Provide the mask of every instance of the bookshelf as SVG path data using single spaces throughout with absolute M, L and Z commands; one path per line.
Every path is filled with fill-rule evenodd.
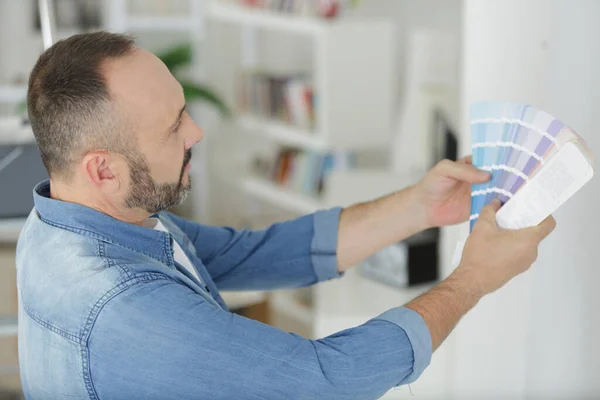
M 185 5 L 184 9 L 179 12 L 159 13 L 149 13 L 142 11 L 132 10 L 133 6 L 133 2 L 126 0 L 108 0 L 104 3 L 105 25 L 106 29 L 119 32 L 123 32 L 127 31 L 136 33 L 140 32 L 144 33 L 151 32 L 176 33 L 188 33 L 193 42 L 200 42 L 204 36 L 203 34 L 204 22 L 203 24 L 204 12 L 202 2 L 192 0 L 178 1 L 179 6 Z M 150 7 L 153 2 L 147 2 L 145 6 Z
M 260 136 L 280 144 L 305 149 L 319 151 L 325 151 L 328 147 L 327 142 L 321 138 L 312 134 L 312 132 L 299 128 L 294 127 L 281 122 L 271 120 L 247 114 L 243 114 L 236 119 L 237 129 L 243 130 L 250 134 Z
M 267 295 L 263 292 L 259 291 L 245 291 L 227 292 L 225 291 L 220 293 L 223 299 L 229 308 L 229 309 L 233 310 L 257 304 L 263 302 L 267 299 Z
M 273 30 L 281 30 L 285 31 L 318 36 L 325 30 L 328 22 L 315 17 L 297 16 L 287 15 L 273 11 L 258 9 L 254 9 L 224 2 L 219 0 L 211 1 L 209 12 L 210 17 L 218 20 L 258 28 L 263 28 Z
M 208 3 L 207 14 L 209 23 L 217 25 L 219 42 L 212 59 L 216 66 L 215 86 L 237 107 L 235 117 L 224 124 L 227 157 L 217 157 L 211 166 L 217 181 L 225 182 L 223 171 L 229 171 L 228 182 L 239 182 L 235 190 L 239 190 L 250 199 L 296 216 L 307 214 L 339 204 L 329 192 L 333 190 L 347 194 L 346 200 L 374 197 L 385 192 L 381 185 L 363 190 L 360 185 L 363 179 L 341 179 L 343 187 L 329 188 L 329 177 L 325 183 L 323 192 L 319 194 L 302 193 L 288 186 L 281 186 L 265 177 L 250 171 L 252 153 L 269 148 L 293 148 L 305 153 L 320 154 L 354 153 L 365 150 L 384 150 L 391 144 L 395 107 L 395 25 L 387 20 L 344 18 L 330 20 L 315 16 L 293 15 L 268 10 L 245 7 L 231 2 L 213 0 Z M 239 78 L 255 71 L 277 80 L 298 74 L 305 78 L 314 96 L 314 101 L 310 102 L 311 128 L 288 122 L 284 119 L 251 112 L 267 108 L 267 114 L 272 113 L 274 99 L 280 100 L 281 96 L 272 94 L 282 87 L 276 83 L 253 97 L 246 94 L 247 85 L 240 91 Z M 328 301 L 323 296 L 315 297 L 315 289 L 309 288 L 309 294 L 316 300 L 311 303 L 299 301 L 298 290 L 278 291 L 268 294 L 275 321 L 281 321 L 280 327 L 311 337 L 317 337 L 323 330 L 321 321 L 331 317 L 323 313 L 321 301 Z M 261 47 L 260 40 L 302 41 L 302 48 L 308 49 L 304 62 L 282 67 L 277 61 L 264 56 L 269 52 Z M 238 106 L 247 103 L 248 98 L 258 102 L 252 107 Z M 266 92 L 271 97 L 264 108 L 262 95 Z M 245 205 L 245 213 L 253 213 L 254 207 Z M 239 168 L 228 168 L 233 159 Z M 382 182 L 368 175 L 372 182 Z M 223 55 L 224 51 L 232 50 L 232 54 Z M 289 91 L 286 106 L 289 113 Z M 344 170 L 344 174 L 353 174 L 351 170 Z M 233 155 L 228 152 L 234 150 L 240 153 Z M 224 45 L 223 39 L 231 41 Z M 383 183 L 389 184 L 391 177 Z
M 207 14 L 213 21 L 230 24 L 240 29 L 242 53 L 246 55 L 257 53 L 255 43 L 247 38 L 262 30 L 274 35 L 299 34 L 311 43 L 312 57 L 310 75 L 316 98 L 314 110 L 315 127 L 307 132 L 279 124 L 245 115 L 238 119 L 238 128 L 250 134 L 260 134 L 282 144 L 291 144 L 316 150 L 382 148 L 390 144 L 394 109 L 394 49 L 395 28 L 392 22 L 384 20 L 365 20 L 345 19 L 329 21 L 316 17 L 291 16 L 270 11 L 258 10 L 212 0 Z M 240 72 L 257 67 L 268 70 L 268 65 L 239 65 L 237 69 L 233 67 L 229 81 L 236 81 Z M 229 98 L 236 98 L 236 94 L 230 94 Z M 249 59 L 255 59 L 256 55 L 250 55 Z
M 292 190 L 280 186 L 265 179 L 250 176 L 242 179 L 242 187 L 245 192 L 271 204 L 282 207 L 288 211 L 300 214 L 308 214 L 324 208 L 324 204 L 315 196 L 310 196 L 297 193 Z
M 384 20 L 339 19 L 329 20 L 318 17 L 291 15 L 274 11 L 246 7 L 219 0 L 212 0 L 209 4 L 207 16 L 212 22 L 237 28 L 240 34 L 238 44 L 241 55 L 233 55 L 230 59 L 240 61 L 236 66 L 227 68 L 225 81 L 234 82 L 249 70 L 269 71 L 268 63 L 256 61 L 259 50 L 253 37 L 258 34 L 264 35 L 285 36 L 291 34 L 297 39 L 309 41 L 311 52 L 310 69 L 302 72 L 309 80 L 316 99 L 311 113 L 315 115 L 311 128 L 301 127 L 240 109 L 232 121 L 226 123 L 228 131 L 251 138 L 259 138 L 272 144 L 320 153 L 372 149 L 384 149 L 390 144 L 394 111 L 394 49 L 395 28 L 392 22 Z M 240 168 L 237 178 L 243 191 L 250 196 L 295 213 L 313 212 L 323 207 L 320 197 L 296 193 L 288 188 L 281 188 L 266 179 L 244 176 L 244 168 Z M 226 96 L 239 104 L 239 88 L 228 84 Z M 273 77 L 279 77 L 274 70 Z M 214 169 L 224 169 L 219 165 Z
M 132 16 L 127 19 L 127 26 L 133 31 L 150 31 L 157 32 L 155 31 L 178 32 L 189 32 L 194 26 L 194 21 L 191 17 L 181 16 L 147 16 L 143 15 L 141 16 Z

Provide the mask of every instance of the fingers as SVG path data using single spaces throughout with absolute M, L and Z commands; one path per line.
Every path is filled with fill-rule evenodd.
M 442 173 L 449 177 L 453 178 L 457 180 L 467 182 L 473 184 L 482 183 L 488 181 L 491 176 L 488 172 L 480 170 L 472 165 L 467 163 L 467 157 L 458 162 L 454 162 L 447 160 L 441 162 L 440 166 Z
M 465 164 L 472 164 L 472 155 L 468 155 L 458 160 L 458 163 Z
M 555 219 L 551 215 L 542 221 L 539 225 L 521 229 L 515 230 L 518 232 L 522 232 L 524 236 L 522 237 L 529 237 L 537 246 L 555 229 L 556 225 Z
M 554 230 L 556 226 L 556 222 L 553 216 L 549 216 L 536 227 L 535 226 L 536 233 L 540 242 L 543 240 Z
M 479 220 L 485 220 L 496 224 L 496 214 L 502 205 L 499 199 L 493 199 L 490 203 L 483 207 L 479 215 Z

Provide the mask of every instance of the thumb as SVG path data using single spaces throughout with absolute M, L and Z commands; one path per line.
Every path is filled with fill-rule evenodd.
M 555 219 L 551 216 L 549 216 L 537 226 L 533 228 L 536 230 L 537 236 L 540 242 L 546 238 L 554 229 L 556 227 L 556 223 Z
M 490 203 L 484 206 L 480 212 L 479 219 L 487 220 L 496 224 L 496 212 L 500 209 L 502 204 L 500 200 L 494 198 Z

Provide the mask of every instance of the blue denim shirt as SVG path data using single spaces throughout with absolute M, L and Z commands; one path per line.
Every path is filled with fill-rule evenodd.
M 28 399 L 367 399 L 379 397 L 394 386 L 414 381 L 429 363 L 432 351 L 430 335 L 421 317 L 407 308 L 394 308 L 360 326 L 317 340 L 310 340 L 229 312 L 218 290 L 274 289 L 306 286 L 338 276 L 336 256 L 337 233 L 340 209 L 322 211 L 258 231 L 242 230 L 199 225 L 165 212 L 157 214 L 170 233 L 126 223 L 81 205 L 50 199 L 48 180 L 34 189 L 35 205 L 19 238 L 17 256 L 19 303 L 19 355 L 23 390 Z M 202 284 L 173 260 L 173 239 L 178 241 L 206 284 Z

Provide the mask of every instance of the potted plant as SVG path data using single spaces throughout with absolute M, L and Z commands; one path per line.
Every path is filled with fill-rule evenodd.
M 230 110 L 223 100 L 213 91 L 209 87 L 194 82 L 188 79 L 178 77 L 177 71 L 183 67 L 191 65 L 193 53 L 191 44 L 182 44 L 155 55 L 161 59 L 170 71 L 178 80 L 183 88 L 185 98 L 186 102 L 199 101 L 204 101 L 218 109 L 223 116 L 230 116 Z

